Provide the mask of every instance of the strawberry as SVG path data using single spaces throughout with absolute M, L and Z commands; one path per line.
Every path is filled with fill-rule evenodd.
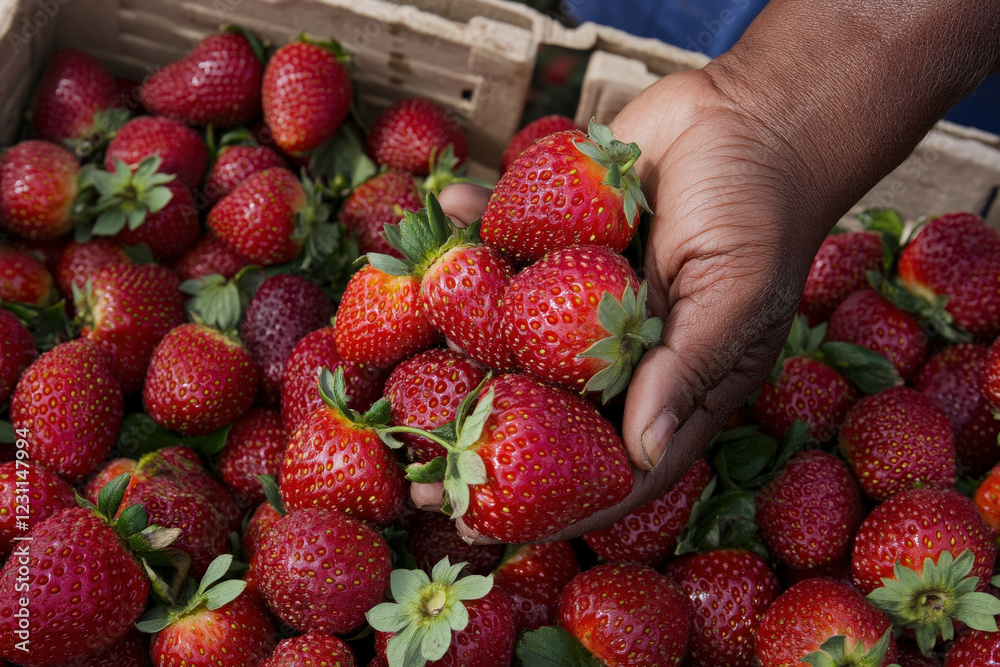
M 26 450 L 30 460 L 41 464 L 70 482 L 76 482 L 91 472 L 108 456 L 116 439 L 119 426 L 124 414 L 122 392 L 112 373 L 107 357 L 93 341 L 78 339 L 57 346 L 41 356 L 29 366 L 20 379 L 11 398 L 10 417 L 16 432 L 23 430 L 29 434 Z
M 159 169 L 162 173 L 176 175 L 177 179 L 190 190 L 200 186 L 206 169 L 208 158 L 207 147 L 199 134 L 182 123 L 160 116 L 140 116 L 130 121 L 120 128 L 108 145 L 103 165 L 108 172 L 115 172 L 115 158 L 119 159 L 134 171 L 148 156 L 160 156 L 162 163 Z
M 278 275 L 267 279 L 261 284 L 249 302 L 241 329 L 241 337 L 248 351 L 261 370 L 262 390 L 260 396 L 266 404 L 277 406 L 280 401 L 281 385 L 285 361 L 299 340 L 312 331 L 329 324 L 335 310 L 329 299 L 316 284 L 301 276 Z
M 289 667 L 329 665 L 331 667 L 357 667 L 357 661 L 349 645 L 342 640 L 332 635 L 315 632 L 282 640 L 277 646 L 273 654 L 260 663 L 258 667 Z
M 287 438 L 279 413 L 256 406 L 236 421 L 228 434 L 218 464 L 221 477 L 242 508 L 259 504 L 264 501 L 264 492 L 258 477 L 263 474 L 278 475 L 284 455 Z
M 261 538 L 283 515 L 268 502 L 263 502 L 252 512 L 242 535 L 242 545 L 247 559 L 251 559 L 256 552 Z
M 992 530 L 995 536 L 1000 530 L 1000 463 L 991 468 L 983 480 L 977 487 L 972 497 L 975 503 L 980 516 L 988 527 Z
M 679 664 L 687 654 L 692 625 L 692 604 L 677 583 L 646 566 L 632 563 L 599 565 L 576 576 L 561 594 L 558 613 L 559 626 L 570 632 L 589 652 L 604 664 L 617 667 L 640 667 Z
M 1000 337 L 990 346 L 989 353 L 982 362 L 979 374 L 979 387 L 990 408 L 994 411 L 1000 412 Z
M 627 387 L 633 369 L 647 348 L 659 344 L 662 325 L 660 318 L 649 317 L 646 308 L 646 283 L 641 284 L 624 257 L 606 248 L 591 246 L 571 246 L 554 250 L 513 277 L 503 297 L 503 339 L 513 352 L 519 366 L 542 379 L 581 393 L 600 392 L 604 403 Z
M 76 308 L 81 325 L 81 335 L 97 343 L 108 356 L 111 368 L 124 393 L 129 394 L 139 391 L 145 381 L 150 360 L 155 348 L 169 331 L 185 322 L 184 298 L 179 289 L 179 280 L 170 270 L 157 265 L 137 265 L 119 262 L 101 269 L 92 277 L 89 287 L 79 292 Z
M 722 665 L 737 667 L 750 667 L 754 666 L 753 637 L 765 611 L 781 591 L 777 576 L 759 555 L 740 549 L 721 549 L 702 554 L 688 553 L 669 563 L 664 573 L 675 581 L 689 598 L 693 607 L 692 631 L 686 663 L 694 667 L 711 667 Z
M 343 51 L 335 42 L 321 44 L 301 40 L 281 46 L 271 57 L 263 74 L 262 89 L 262 101 L 264 118 L 278 146 L 288 153 L 299 153 L 312 150 L 327 142 L 336 132 L 348 115 L 353 95 L 353 87 L 349 74 L 341 62 Z
M 33 140 L 21 142 L 6 150 L 0 160 L 0 227 L 9 232 L 29 239 L 53 239 L 74 228 L 74 205 L 80 189 L 80 164 L 76 157 L 63 147 L 43 141 Z
M 406 533 L 405 545 L 418 567 L 430 574 L 435 564 L 445 557 L 453 558 L 465 563 L 465 572 L 485 576 L 492 573 L 499 563 L 503 554 L 503 547 L 499 545 L 475 545 L 466 543 L 459 534 L 453 521 L 446 515 L 427 511 L 415 511 L 413 515 L 401 523 Z
M 403 255 L 390 245 L 381 235 L 386 224 L 396 223 L 402 218 L 405 211 L 418 211 L 422 206 L 417 189 L 411 176 L 393 171 L 386 171 L 375 176 L 361 184 L 346 198 L 338 218 L 345 230 L 358 236 L 361 253 L 375 252 L 399 257 Z
M 165 263 L 179 258 L 196 245 L 201 232 L 197 209 L 191 191 L 179 181 L 175 180 L 163 184 L 164 188 L 169 191 L 171 196 L 168 202 L 159 210 L 147 212 L 142 223 L 134 228 L 130 225 L 124 225 L 115 237 L 122 245 L 133 246 L 144 244 L 148 246 L 153 256 L 158 262 Z
M 774 556 L 791 567 L 803 569 L 826 565 L 842 559 L 849 551 L 852 539 L 863 517 L 862 497 L 848 467 L 834 456 L 818 450 L 810 450 L 794 455 L 760 491 L 756 498 L 756 519 L 765 545 Z
M 33 239 L 22 237 L 15 237 L 10 239 L 13 248 L 33 255 L 40 260 L 48 271 L 55 276 L 58 270 L 58 261 L 63 250 L 70 242 L 69 234 L 50 239 Z
M 417 354 L 396 366 L 386 381 L 384 394 L 391 406 L 391 422 L 398 426 L 407 426 L 427 430 L 434 430 L 453 420 L 461 403 L 487 376 L 483 368 L 462 354 L 449 349 L 434 348 Z M 420 436 L 402 432 L 398 437 L 413 453 L 417 460 L 429 462 L 435 457 L 447 455 L 446 451 L 436 443 Z
M 976 336 L 993 337 L 1000 332 L 1000 233 L 988 226 L 980 217 L 970 213 L 949 213 L 930 220 L 917 233 L 901 252 L 897 270 L 902 283 L 909 291 L 930 301 L 939 296 L 947 296 L 945 307 L 953 317 L 955 325 Z
M 843 376 L 830 366 L 816 359 L 804 356 L 790 356 L 782 361 L 780 374 L 773 380 L 763 382 L 754 407 L 762 432 L 777 438 L 781 437 L 796 420 L 807 423 L 809 433 L 818 441 L 825 442 L 833 438 L 848 411 L 857 399 L 855 391 Z
M 32 121 L 35 133 L 41 139 L 53 142 L 87 141 L 98 144 L 100 138 L 114 132 L 127 116 L 113 111 L 118 104 L 119 93 L 114 80 L 102 64 L 93 57 L 75 49 L 67 48 L 58 51 L 46 70 L 36 95 L 32 112 Z
M 197 324 L 186 324 L 176 327 L 164 336 L 152 354 L 143 394 L 143 403 L 150 416 L 164 427 L 189 435 L 206 434 L 235 421 L 250 408 L 256 397 L 260 371 L 242 344 L 236 339 L 216 330 Z
M 82 292 L 88 279 L 95 275 L 103 268 L 110 265 L 131 263 L 129 256 L 119 243 L 109 238 L 94 238 L 82 243 L 72 241 L 66 245 L 59 258 L 56 278 L 61 292 L 65 298 L 72 300 L 74 296 L 73 286 Z
M 897 626 L 915 631 L 919 647 L 926 654 L 941 635 L 946 641 L 953 636 L 952 619 L 960 620 L 971 627 L 996 631 L 993 615 L 1000 613 L 1000 600 L 985 592 L 993 571 L 996 549 L 990 531 L 979 516 L 973 501 L 951 488 L 924 487 L 900 492 L 875 508 L 862 523 L 855 539 L 852 558 L 852 574 L 855 585 L 874 604 L 887 612 Z
M 806 282 L 799 311 L 808 317 L 809 325 L 814 327 L 829 319 L 839 304 L 855 292 L 867 289 L 869 285 L 866 274 L 870 271 L 880 271 L 883 266 L 884 251 L 880 234 L 870 231 L 852 231 L 828 236 L 821 245 L 812 263 Z
M 704 459 L 699 459 L 689 467 L 682 477 L 660 497 L 623 517 L 607 528 L 583 534 L 583 540 L 591 550 L 608 562 L 621 562 L 630 561 L 656 567 L 674 553 L 680 535 L 687 524 L 694 506 L 713 478 L 713 472 Z
M 117 641 L 99 653 L 86 656 L 65 664 L 65 667 L 151 667 L 149 641 L 147 636 L 133 628 L 131 629 Z
M 872 499 L 884 500 L 903 490 L 925 485 L 951 486 L 956 480 L 954 445 L 948 416 L 928 398 L 909 387 L 895 387 L 861 400 L 848 412 L 839 434 L 839 445 L 864 493 Z
M 898 651 L 897 660 L 898 664 L 905 667 L 943 667 L 943 662 L 935 652 L 930 656 L 926 656 L 920 651 L 915 642 L 909 639 L 904 635 L 897 639 L 897 647 Z
M 174 271 L 182 281 L 193 280 L 203 278 L 213 274 L 219 274 L 229 281 L 242 269 L 248 266 L 252 263 L 210 232 L 203 235 L 196 244 L 185 253 L 172 267 Z
M 336 347 L 334 326 L 318 329 L 303 337 L 295 346 L 286 359 L 281 388 L 281 410 L 284 427 L 288 433 L 294 433 L 302 422 L 317 408 L 324 404 L 318 388 L 319 375 L 323 368 L 342 368 L 344 373 L 348 408 L 362 412 L 366 411 L 381 396 L 384 379 L 384 373 L 368 368 L 362 368 L 343 359 Z
M 976 476 L 982 475 L 1000 459 L 1000 448 L 997 441 L 1000 436 L 1000 422 L 994 418 L 988 402 L 979 388 L 979 375 L 989 353 L 986 347 L 974 344 L 960 344 L 945 349 L 932 356 L 921 369 L 914 382 L 914 388 L 927 396 L 946 412 L 952 424 L 957 464 L 960 469 Z
M 6 404 L 12 394 L 21 375 L 32 363 L 38 355 L 33 338 L 29 330 L 9 311 L 0 308 L 0 405 Z
M 977 667 L 997 664 L 1000 659 L 1000 633 L 968 629 L 957 635 L 954 643 L 949 646 L 945 655 L 945 667 Z
M 773 667 L 802 664 L 809 655 L 813 661 L 832 658 L 833 662 L 819 662 L 825 664 L 888 666 L 895 662 L 896 648 L 892 635 L 890 621 L 884 613 L 870 605 L 862 596 L 845 584 L 826 579 L 814 578 L 797 583 L 781 594 L 765 612 L 754 638 L 755 656 L 761 667 Z M 814 656 L 819 652 L 827 656 Z
M 278 521 L 263 536 L 252 561 L 261 593 L 273 613 L 283 622 L 302 632 L 348 633 L 365 622 L 365 613 L 383 599 L 388 588 L 391 565 L 390 551 L 382 536 L 362 523 L 334 510 L 319 508 L 294 510 Z
M 549 250 L 579 244 L 607 246 L 619 252 L 625 249 L 635 232 L 640 207 L 649 210 L 632 166 L 640 153 L 638 146 L 616 141 L 606 126 L 592 122 L 587 135 L 575 130 L 553 134 L 526 149 L 500 179 L 482 216 L 481 238 L 520 263 L 541 259 Z
M 460 578 L 464 563 L 451 564 L 446 557 L 435 565 L 429 577 L 423 570 L 397 570 L 393 572 L 391 591 L 394 601 L 377 605 L 367 613 L 367 619 L 376 632 L 376 649 L 380 658 L 393 667 L 404 667 L 476 665 L 480 667 L 508 667 L 511 663 L 515 637 L 515 615 L 512 601 L 508 595 L 493 585 L 492 576 L 469 575 Z
M 568 117 L 557 114 L 553 114 L 538 119 L 524 126 L 509 141 L 502 154 L 500 168 L 501 173 L 506 172 L 526 148 L 553 133 L 578 129 L 574 121 Z
M 501 563 L 494 574 L 495 585 L 509 594 L 513 602 L 517 617 L 517 631 L 531 630 L 544 626 L 556 625 L 560 593 L 582 570 L 569 541 L 555 541 L 546 543 L 509 547 Z
M 431 170 L 431 162 L 443 155 L 450 145 L 457 165 L 463 164 L 469 153 L 468 142 L 456 119 L 440 106 L 426 99 L 409 98 L 397 102 L 384 111 L 375 121 L 367 137 L 365 148 L 369 156 L 377 163 L 393 169 L 421 176 L 429 174 Z
M 39 523 L 63 509 L 76 506 L 74 491 L 62 478 L 40 466 L 22 461 L 8 461 L 0 465 L 0 519 L 0 555 L 7 557 L 18 543 L 16 537 L 25 533 Z
M 911 380 L 926 355 L 928 338 L 917 318 L 894 305 L 871 289 L 860 289 L 846 297 L 830 316 L 826 340 L 852 343 L 876 352 L 889 359 L 903 380 Z
M 53 301 L 54 289 L 54 279 L 41 261 L 31 254 L 0 244 L 0 300 L 45 307 Z
M 250 34 L 237 28 L 230 28 L 224 32 L 206 37 L 185 57 L 164 67 L 147 77 L 142 84 L 141 99 L 144 105 L 152 114 L 166 117 L 192 125 L 211 125 L 217 129 L 248 123 L 260 115 L 261 107 L 261 82 L 263 74 L 262 48 Z
M 207 175 L 203 192 L 208 209 L 212 207 L 245 180 L 255 173 L 273 168 L 287 168 L 287 164 L 283 158 L 270 148 L 259 146 L 250 146 L 232 145 L 221 148 Z
M 388 404 L 380 400 L 362 415 L 346 406 L 346 388 L 343 371 L 339 369 L 334 374 L 324 370 L 319 379 L 319 389 L 325 404 L 314 411 L 289 438 L 281 470 L 280 485 L 283 503 L 290 509 L 317 507 L 333 509 L 378 525 L 386 525 L 394 519 L 403 506 L 406 487 L 403 472 L 389 448 L 380 440 L 377 433 L 388 417 Z

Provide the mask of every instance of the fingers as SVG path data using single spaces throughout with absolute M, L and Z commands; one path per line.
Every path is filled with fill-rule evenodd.
M 436 482 L 434 483 L 412 483 L 410 487 L 411 500 L 418 509 L 441 512 L 443 493 L 443 482 Z
M 459 227 L 466 227 L 481 216 L 487 205 L 491 192 L 488 188 L 468 183 L 458 183 L 445 187 L 438 198 L 444 212 L 455 221 Z

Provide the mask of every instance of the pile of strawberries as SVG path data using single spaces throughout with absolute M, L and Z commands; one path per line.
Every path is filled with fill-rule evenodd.
M 593 121 L 585 134 L 562 116 L 539 119 L 512 139 L 483 218 L 463 227 L 444 214 L 435 195 L 460 176 L 471 149 L 456 117 L 426 99 L 404 99 L 367 124 L 355 108 L 349 60 L 338 45 L 304 38 L 270 50 L 240 28 L 228 28 L 141 82 L 116 80 L 92 56 L 71 49 L 57 53 L 38 87 L 25 140 L 5 150 L 0 163 L 0 310 L 0 444 L 0 663 L 20 665 L 185 666 L 576 666 L 983 665 L 1000 655 L 999 602 L 993 580 L 1000 521 L 1000 283 L 1000 235 L 974 214 L 952 213 L 906 225 L 892 210 L 868 211 L 857 229 L 829 236 L 813 265 L 798 317 L 772 374 L 705 453 L 664 495 L 602 530 L 568 541 L 553 536 L 630 495 L 634 477 L 620 436 L 621 400 L 644 350 L 660 343 L 663 324 L 646 309 L 647 287 L 637 276 L 648 208 L 633 166 L 641 151 Z M 441 484 L 443 513 L 412 506 L 413 484 Z M 455 523 L 494 542 L 475 546 L 462 538 Z

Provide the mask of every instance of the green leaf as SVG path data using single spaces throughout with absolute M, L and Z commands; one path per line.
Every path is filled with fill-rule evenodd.
M 122 473 L 114 478 L 109 482 L 99 491 L 97 507 L 99 512 L 104 516 L 110 519 L 115 517 L 117 513 L 131 478 L 130 473 Z
M 377 269 L 388 275 L 395 276 L 404 276 L 410 274 L 413 267 L 412 264 L 393 256 L 372 252 L 367 255 L 368 262 Z
M 467 511 L 471 497 L 469 486 L 462 478 L 458 466 L 458 457 L 451 453 L 447 459 L 447 467 L 444 479 L 444 490 L 448 504 L 451 508 L 451 517 L 460 518 Z
M 181 445 L 192 449 L 200 454 L 208 456 L 219 452 L 224 448 L 231 424 L 205 435 L 197 436 L 181 436 L 167 430 L 158 424 L 147 413 L 133 413 L 126 416 L 120 425 L 116 447 L 125 457 L 138 459 L 144 455 L 166 447 Z
M 229 554 L 223 554 L 215 558 L 209 565 L 199 584 L 198 593 L 203 593 L 216 582 L 223 578 L 229 570 L 233 560 L 233 556 Z
M 823 361 L 832 367 L 866 394 L 875 394 L 902 383 L 900 376 L 890 361 L 879 353 L 847 342 L 825 342 L 819 348 Z
M 14 444 L 17 440 L 14 428 L 11 422 L 3 420 L 0 420 L 0 443 L 7 444 Z
M 479 400 L 471 414 L 465 417 L 465 412 L 471 406 L 472 402 L 479 393 L 478 389 L 470 393 L 460 406 L 456 416 L 457 440 L 457 449 L 462 450 L 468 449 L 481 439 L 483 429 L 492 411 L 494 398 L 494 391 L 492 386 Z
M 729 482 L 728 486 L 738 486 L 754 479 L 767 468 L 778 449 L 778 443 L 772 438 L 757 431 L 745 438 L 728 443 L 724 445 L 714 459 L 715 465 L 720 474 L 725 471 L 724 482 Z
M 407 473 L 406 478 L 410 481 L 416 483 L 431 483 L 439 481 L 444 477 L 447 467 L 447 461 L 445 457 L 436 457 L 428 463 L 423 465 L 412 465 L 407 468 Z
M 100 214 L 97 219 L 91 231 L 94 236 L 114 236 L 125 229 L 128 217 L 125 211 L 120 208 L 112 208 Z
M 398 603 L 403 604 L 414 601 L 419 599 L 421 589 L 431 584 L 431 581 L 427 574 L 420 570 L 393 570 L 390 574 L 390 588 L 394 600 Z
M 206 605 L 209 610 L 213 610 L 218 609 L 233 601 L 239 597 L 247 586 L 247 582 L 240 580 L 230 580 L 218 584 L 204 593 L 207 600 Z
M 681 535 L 675 554 L 679 555 L 690 552 L 702 553 L 724 548 L 745 548 L 767 559 L 768 554 L 759 537 L 755 520 L 754 493 L 734 488 L 696 504 L 688 523 Z
M 369 624 L 375 629 L 382 632 L 394 633 L 398 632 L 408 625 L 410 619 L 409 615 L 403 605 L 392 602 L 383 602 L 370 609 L 366 614 L 366 618 Z
M 457 463 L 457 467 L 460 475 L 466 484 L 473 485 L 485 484 L 488 478 L 485 463 L 477 452 L 470 450 L 463 450 L 456 453 Z
M 476 575 L 469 575 L 455 581 L 452 587 L 455 594 L 460 600 L 473 600 L 480 599 L 486 596 L 494 586 L 494 579 L 492 574 L 486 576 Z
M 319 393 L 325 403 L 353 421 L 357 420 L 356 414 L 347 406 L 346 393 L 346 382 L 342 366 L 336 366 L 332 373 L 329 368 L 322 368 L 319 379 Z
M 117 527 L 119 534 L 127 537 L 142 532 L 147 528 L 148 520 L 147 514 L 142 505 L 137 503 L 130 506 L 122 510 L 117 521 Z
M 515 647 L 515 654 L 525 667 L 603 667 L 603 663 L 595 657 L 571 634 L 565 629 L 548 626 L 522 633 Z
M 148 610 L 136 624 L 136 628 L 141 632 L 151 634 L 156 633 L 166 628 L 170 623 L 170 616 L 168 611 L 165 607 L 156 606 Z
M 262 474 L 257 476 L 262 485 L 266 500 L 281 516 L 285 516 L 287 512 L 282 499 L 278 483 L 274 476 Z
M 445 654 L 450 646 L 452 637 L 452 629 L 448 623 L 428 623 L 420 640 L 420 649 L 422 657 L 429 661 L 436 661 L 441 659 Z

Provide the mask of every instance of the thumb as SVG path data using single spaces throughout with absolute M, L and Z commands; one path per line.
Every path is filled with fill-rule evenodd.
M 491 190 L 482 186 L 465 183 L 458 183 L 447 186 L 442 190 L 438 199 L 443 211 L 460 227 L 466 227 L 482 216 L 491 195 Z

